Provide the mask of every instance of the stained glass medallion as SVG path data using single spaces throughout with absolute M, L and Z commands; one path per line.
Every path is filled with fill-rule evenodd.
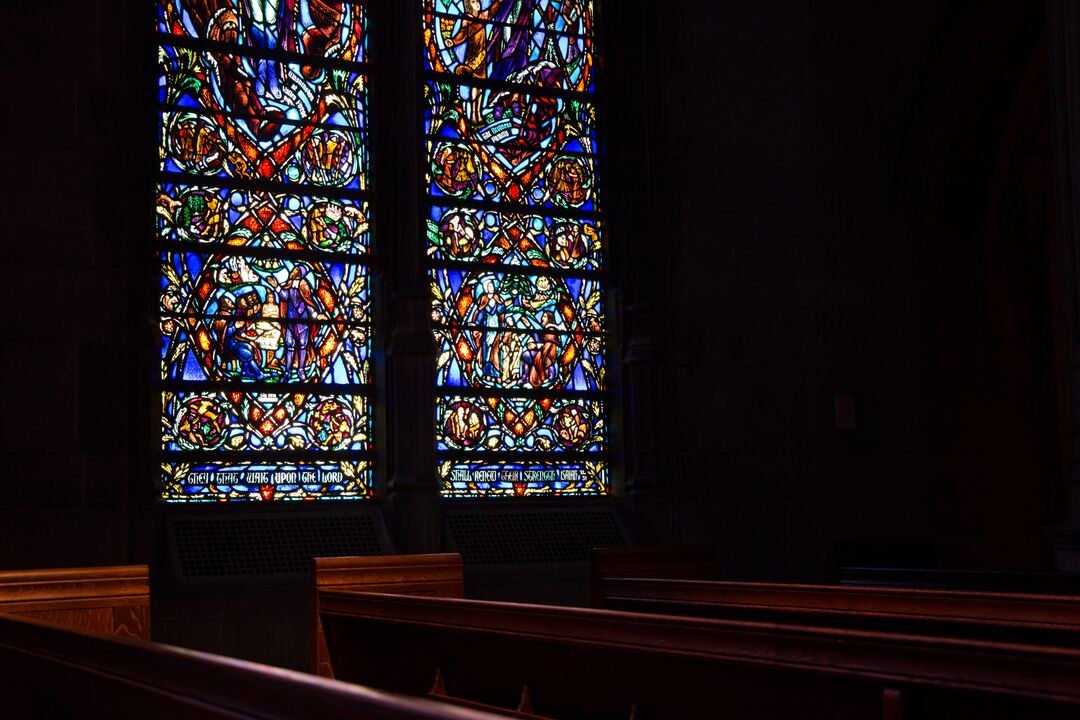
M 155 205 L 160 271 L 162 498 L 169 502 L 271 500 L 356 499 L 371 497 L 370 249 L 373 218 L 368 196 L 366 22 L 363 3 L 313 0 L 157 0 L 159 177 Z
M 604 226 L 599 191 L 595 62 L 594 6 L 590 0 L 421 0 L 426 78 L 424 88 L 425 193 L 427 197 L 426 244 L 431 276 L 432 322 L 437 352 L 435 418 L 439 471 L 444 497 L 465 497 L 608 494 L 608 463 L 603 260 Z

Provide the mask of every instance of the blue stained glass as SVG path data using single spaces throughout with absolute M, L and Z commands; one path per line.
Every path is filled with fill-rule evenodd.
M 318 395 L 299 393 L 165 391 L 163 397 L 162 448 L 168 450 L 225 451 L 292 451 L 308 449 L 366 451 L 370 445 L 370 418 L 367 398 L 362 395 Z
M 216 461 L 196 464 L 169 462 L 162 463 L 162 500 L 179 503 L 230 501 L 260 501 L 345 500 L 368 499 L 374 494 L 369 463 L 361 461 L 284 463 Z
M 341 384 L 368 383 L 370 378 L 370 309 L 367 268 L 358 264 L 320 263 L 288 259 L 167 252 L 162 254 L 161 294 L 162 378 L 191 381 L 228 380 L 276 382 L 301 381 Z
M 167 252 L 162 254 L 162 312 L 214 315 L 254 315 L 255 304 L 292 303 L 275 317 L 287 320 L 338 320 L 359 323 L 368 322 L 368 274 L 365 266 L 345 263 L 323 263 L 289 258 L 255 257 L 236 254 L 211 255 L 197 253 Z
M 518 167 L 502 162 L 507 156 L 506 148 L 439 141 L 428 143 L 428 194 L 434 201 L 469 200 L 532 206 L 539 208 L 595 211 L 599 209 L 596 197 L 595 162 L 591 157 L 570 155 L 554 152 L 531 152 L 520 154 L 510 151 L 515 159 L 522 158 Z
M 366 49 L 364 3 L 314 0 L 157 0 L 159 171 L 169 176 L 156 186 L 156 238 L 161 252 L 160 306 L 162 401 L 162 499 L 172 502 L 337 499 L 367 499 L 373 495 L 368 461 L 325 462 L 328 451 L 346 458 L 370 451 L 371 420 L 366 393 L 371 377 L 369 272 L 364 263 L 340 261 L 351 255 L 362 261 L 370 246 L 371 209 L 367 201 L 367 79 L 362 66 Z M 200 453 L 208 459 L 197 464 L 176 461 Z M 279 463 L 285 451 L 303 462 Z M 189 252 L 194 243 L 207 252 Z
M 436 406 L 437 450 L 468 450 L 476 452 L 518 452 L 522 453 L 577 452 L 603 452 L 606 448 L 606 410 L 602 401 L 591 401 L 573 397 L 554 399 L 535 398 L 446 396 L 438 400 Z
M 298 126 L 282 140 L 254 141 L 233 124 L 219 125 L 212 117 L 201 112 L 163 112 L 160 119 L 160 171 L 224 180 L 265 181 L 294 186 L 304 185 L 358 191 L 366 189 L 367 155 L 363 135 L 355 131 L 315 126 Z
M 499 23 L 512 27 L 544 29 L 557 32 L 591 35 L 593 31 L 594 7 L 592 0 L 520 0 L 516 2 L 506 2 L 498 0 L 425 0 L 424 8 L 428 12 L 455 18 L 471 18 Z
M 250 247 L 360 254 L 367 252 L 370 241 L 370 208 L 366 201 L 317 197 L 296 194 L 166 183 L 158 186 L 157 213 L 158 237 L 163 240 L 221 244 L 233 247 Z
M 432 320 L 435 327 L 449 325 L 496 329 L 541 330 L 558 333 L 595 333 L 604 331 L 604 303 L 599 281 L 593 278 L 570 278 L 542 275 L 525 275 L 487 270 L 481 266 L 470 270 L 444 269 L 432 270 Z
M 424 88 L 425 191 L 430 207 L 424 234 L 431 268 L 432 324 L 436 342 L 436 433 L 444 497 L 608 494 L 605 335 L 605 306 L 601 281 L 604 241 L 598 194 L 597 112 L 591 98 L 594 88 L 593 3 L 586 0 L 424 0 L 422 13 L 427 81 Z
M 467 261 L 536 267 L 549 267 L 584 270 L 599 270 L 602 263 L 602 225 L 599 220 L 555 218 L 538 214 L 526 214 L 444 206 L 433 206 L 427 224 L 428 255 L 435 260 Z
M 440 464 L 439 474 L 443 484 L 442 490 L 443 496 L 464 498 L 501 496 L 510 497 L 553 495 L 605 495 L 610 493 L 607 462 L 598 460 L 586 462 L 470 462 L 456 463 L 448 460 Z
M 535 331 L 465 329 L 452 327 L 435 330 L 438 353 L 436 383 L 443 387 L 486 388 L 513 389 L 517 388 L 586 391 L 604 391 L 606 384 L 606 369 L 603 337 Z
M 364 4 L 359 2 L 313 2 L 309 0 L 288 0 L 284 3 L 264 1 L 215 3 L 190 0 L 157 0 L 157 32 L 183 37 L 237 45 L 236 52 L 243 52 L 245 47 L 303 54 L 318 58 L 332 58 L 355 62 L 364 62 L 366 45 Z M 251 75 L 252 83 L 261 82 L 260 87 L 274 87 L 274 77 L 268 69 Z
M 509 146 L 519 151 L 563 150 L 588 153 L 596 153 L 595 106 L 587 99 L 570 99 L 533 93 L 525 89 L 509 90 L 476 87 L 465 84 L 431 81 L 425 87 L 425 105 L 424 130 L 426 135 L 460 139 L 474 143 Z M 516 166 L 517 157 L 503 158 Z
M 229 56 L 238 73 L 255 73 L 259 66 L 266 66 L 281 77 L 285 88 L 279 95 L 253 93 L 242 83 L 230 82 L 223 69 L 224 59 L 217 53 L 160 45 L 158 59 L 158 100 L 163 105 L 172 105 L 212 111 L 216 115 L 228 115 L 239 120 L 238 125 L 260 142 L 279 138 L 297 124 L 318 123 L 360 130 L 366 127 L 366 77 L 360 73 L 239 56 Z
M 556 88 L 567 91 L 592 92 L 593 40 L 590 36 L 563 34 L 553 22 L 530 28 L 525 16 L 519 16 L 522 21 L 515 24 L 497 20 L 498 15 L 489 11 L 476 15 L 467 14 L 442 15 L 425 27 L 426 67 L 429 71 L 468 77 L 483 78 Z M 426 1 L 428 12 L 433 8 L 431 0 Z M 503 3 L 508 8 L 515 3 Z

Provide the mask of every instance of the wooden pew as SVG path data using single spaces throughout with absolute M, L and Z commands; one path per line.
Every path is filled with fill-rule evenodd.
M 844 585 L 861 585 L 998 592 L 1009 592 L 1029 594 L 1080 595 L 1080 575 L 1048 573 L 1019 573 L 1013 572 L 900 568 L 846 566 L 839 569 L 839 582 Z
M 703 545 L 685 545 L 681 546 L 645 546 L 618 548 L 595 548 L 591 554 L 591 603 L 593 607 L 600 607 L 600 580 L 609 577 L 661 578 L 696 579 L 706 580 L 714 578 L 716 573 L 715 547 Z
M 333 720 L 498 720 L 493 716 L 413 698 L 406 698 L 296 672 L 133 639 L 105 637 L 14 617 L 0 617 L 0 716 L 12 720 L 26 718 L 58 720 L 68 718 L 108 718 L 112 720 L 173 720 L 179 718 L 258 718 L 262 720 L 320 719 Z
M 474 706 L 517 709 L 517 717 L 589 718 L 689 718 L 693 717 L 942 719 L 1075 718 L 1080 710 L 1080 650 L 886 633 L 439 598 L 325 591 L 320 599 L 322 621 L 336 675 L 341 679 L 412 695 L 447 695 Z
M 799 624 L 1039 644 L 1080 648 L 1080 597 L 918 589 L 622 578 L 601 579 L 601 606 L 607 609 L 675 615 Z
M 68 627 L 107 635 L 149 639 L 150 623 L 149 571 L 146 565 L 5 571 L 0 572 L 0 613 L 41 620 Z
M 330 589 L 396 593 L 459 598 L 464 596 L 463 566 L 461 556 L 456 553 L 386 556 L 371 556 L 314 558 L 314 585 L 312 605 L 314 613 L 314 624 L 312 658 L 314 673 L 324 677 L 334 677 L 319 617 L 319 591 Z

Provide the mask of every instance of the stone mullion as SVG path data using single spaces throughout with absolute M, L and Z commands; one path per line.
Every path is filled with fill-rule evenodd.
M 376 416 L 381 423 L 385 466 L 380 470 L 386 486 L 389 522 L 397 550 L 404 552 L 427 552 L 438 550 L 440 539 L 440 494 L 435 472 L 433 408 L 431 402 L 434 390 L 434 344 L 430 328 L 430 299 L 422 245 L 421 156 L 420 2 L 397 0 L 373 0 L 369 1 L 372 67 L 371 104 L 377 254 L 380 258 L 384 356 L 379 397 L 385 401 Z

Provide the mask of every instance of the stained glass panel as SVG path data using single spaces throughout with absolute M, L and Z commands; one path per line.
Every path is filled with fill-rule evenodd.
M 602 222 L 588 218 L 564 218 L 533 214 L 511 213 L 460 207 L 432 206 L 427 224 L 428 256 L 436 260 L 463 261 L 562 269 L 599 270 L 602 262 L 601 248 Z
M 370 332 L 367 327 L 344 327 L 331 324 L 283 324 L 259 318 L 232 319 L 199 317 L 178 318 L 164 317 L 160 321 L 163 340 L 161 379 L 189 382 L 227 381 L 248 383 L 269 382 L 302 382 L 335 385 L 370 384 Z
M 206 392 L 167 392 L 162 393 L 162 443 L 165 450 L 210 451 L 298 451 L 308 449 L 365 451 L 369 449 L 370 423 L 367 398 L 361 395 L 321 395 L 298 393 Z
M 361 461 L 322 462 L 315 460 L 305 462 L 283 463 L 251 462 L 166 462 L 162 464 L 163 494 L 166 499 L 176 502 L 255 501 L 340 500 L 368 499 L 374 495 L 372 483 L 370 463 Z
M 289 126 L 289 133 L 279 141 L 254 141 L 235 125 L 221 126 L 211 115 L 190 111 L 162 112 L 160 128 L 160 168 L 162 172 L 197 178 L 264 182 L 359 191 L 366 189 L 367 158 L 363 135 L 359 132 L 311 125 Z
M 357 73 L 251 59 L 237 55 L 163 45 L 159 50 L 160 170 L 197 176 L 303 184 L 359 190 L 366 188 L 367 161 L 363 131 L 366 113 L 366 77 Z M 280 84 L 275 91 L 258 92 L 260 72 L 271 72 Z
M 589 96 L 578 97 L 548 94 L 525 88 L 516 91 L 445 81 L 431 81 L 424 86 L 425 106 L 424 129 L 427 136 L 507 147 L 517 152 L 499 160 L 514 166 L 521 161 L 525 152 L 562 151 L 581 153 L 596 153 L 595 123 L 596 109 Z
M 519 329 L 541 329 L 551 332 L 602 332 L 604 328 L 604 303 L 599 281 L 594 278 L 578 278 L 549 275 L 536 276 L 486 270 L 482 266 L 472 270 L 438 269 L 432 271 L 432 321 L 437 326 L 448 324 L 486 330 L 502 328 Z
M 157 208 L 157 226 L 161 240 L 228 245 L 232 246 L 356 254 L 366 253 L 370 245 L 370 210 L 368 202 L 344 198 L 333 198 L 222 187 L 173 183 L 163 183 L 158 185 Z
M 610 488 L 607 465 L 606 330 L 603 272 L 604 238 L 599 189 L 593 4 L 587 0 L 421 0 L 426 81 L 424 87 L 425 192 L 428 206 L 424 236 L 431 275 L 432 324 L 436 345 L 436 384 L 441 394 L 435 397 L 437 449 L 445 497 L 606 494 Z
M 363 3 L 310 0 L 158 0 L 159 178 L 155 200 L 156 241 L 160 259 L 162 498 L 168 501 L 232 500 L 357 499 L 372 495 L 370 460 L 371 314 L 370 282 L 371 209 L 367 194 L 367 84 Z
M 462 11 L 470 3 L 450 3 L 439 0 L 425 0 L 425 12 L 429 20 L 425 28 L 426 68 L 432 72 L 537 85 L 584 93 L 592 90 L 593 40 L 587 32 L 591 29 L 591 17 L 583 14 L 580 8 L 565 8 L 530 16 L 528 3 L 487 3 L 488 7 Z
M 461 19 L 473 19 L 496 22 L 514 28 L 552 31 L 563 33 L 593 35 L 594 5 L 593 0 L 517 0 L 513 1 L 499 0 L 424 0 L 425 26 L 433 25 L 432 15 L 440 18 Z
M 593 452 L 604 450 L 606 445 L 605 407 L 602 401 L 590 401 L 579 398 L 481 397 L 446 396 L 438 400 L 436 406 L 436 426 L 437 446 L 439 450 L 467 450 L 475 452 Z
M 224 56 L 237 64 L 236 73 L 250 77 L 263 70 L 281 79 L 281 93 L 266 95 L 250 92 L 250 87 L 226 81 L 221 77 L 228 70 L 220 53 L 162 44 L 158 57 L 158 100 L 162 106 L 194 110 L 212 110 L 218 115 L 244 119 L 247 123 L 241 126 L 260 141 L 271 140 L 283 133 L 280 123 L 315 123 L 362 130 L 366 125 L 366 76 L 356 72 L 232 55 Z
M 468 498 L 484 497 L 571 496 L 601 495 L 609 493 L 608 467 L 606 461 L 584 462 L 466 462 L 443 461 L 439 468 L 443 496 L 447 497 Z
M 358 2 L 325 2 L 317 0 L 157 0 L 157 32 L 180 38 L 201 40 L 237 46 L 232 52 L 278 51 L 301 54 L 321 59 L 337 59 L 353 62 L 364 62 L 366 48 L 364 3 Z
M 166 252 L 162 254 L 162 300 L 172 300 L 167 310 L 189 314 L 230 315 L 250 315 L 256 301 L 262 305 L 278 301 L 290 304 L 279 317 L 286 320 L 337 320 L 355 322 L 367 322 L 368 286 L 366 269 L 358 264 L 309 261 L 288 255 L 281 257 L 240 255 L 230 248 L 230 252 L 212 255 L 188 252 Z

